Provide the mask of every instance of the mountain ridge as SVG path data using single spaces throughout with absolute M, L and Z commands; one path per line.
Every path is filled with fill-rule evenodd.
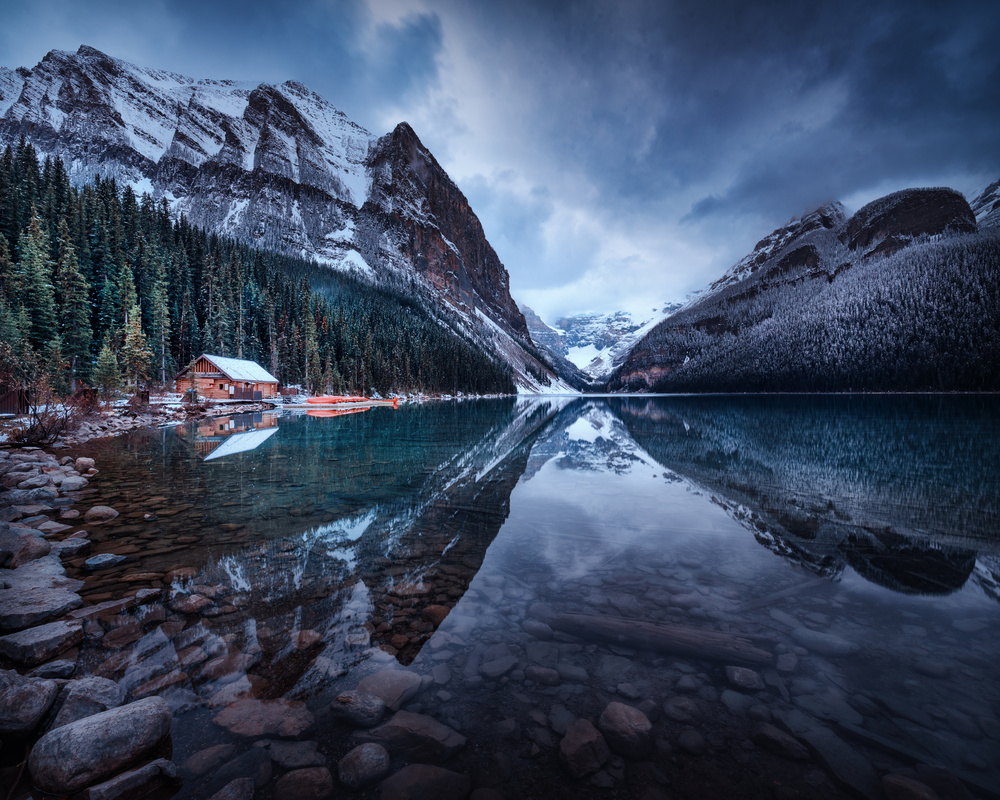
M 176 73 L 136 66 L 84 45 L 75 53 L 52 50 L 33 68 L 0 71 L 0 144 L 14 144 L 23 136 L 43 155 L 61 157 L 74 184 L 100 175 L 149 194 L 199 226 L 258 246 L 313 260 L 384 285 L 410 287 L 422 301 L 436 303 L 484 349 L 498 355 L 513 368 L 518 386 L 533 392 L 567 388 L 536 355 L 524 319 L 510 295 L 508 275 L 463 194 L 406 123 L 377 138 L 302 84 L 290 80 L 277 85 L 188 78 Z

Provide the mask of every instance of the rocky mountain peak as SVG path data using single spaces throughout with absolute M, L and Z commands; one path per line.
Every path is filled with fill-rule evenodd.
M 1000 227 L 1000 179 L 988 186 L 969 204 L 976 216 L 978 227 Z
M 913 238 L 923 235 L 937 235 L 949 230 L 955 232 L 973 232 L 977 229 L 976 216 L 963 196 L 954 190 L 945 188 L 909 189 L 893 193 L 865 205 L 854 214 L 848 222 L 840 238 L 853 251 L 862 250 L 869 254 L 889 254 L 906 246 Z
M 509 277 L 464 195 L 406 122 L 378 139 L 313 91 L 293 80 L 278 85 L 199 79 L 130 64 L 85 45 L 75 53 L 53 49 L 31 70 L 0 69 L 0 145 L 15 144 L 23 134 L 41 155 L 62 158 L 76 184 L 101 176 L 167 201 L 174 213 L 183 213 L 193 223 L 225 235 L 357 273 L 368 280 L 406 287 L 414 277 L 423 287 L 413 289 L 420 297 L 440 304 L 454 324 L 509 363 L 528 386 L 536 379 L 525 376 L 549 372 L 533 355 L 526 323 L 509 292 Z

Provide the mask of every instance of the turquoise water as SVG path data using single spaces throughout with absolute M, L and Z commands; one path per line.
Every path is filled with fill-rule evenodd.
M 1000 469 L 1000 403 L 976 397 L 662 398 L 476 400 L 385 408 L 333 418 L 251 415 L 138 434 L 92 446 L 101 471 L 88 502 L 112 504 L 122 516 L 91 532 L 96 551 L 127 555 L 120 567 L 86 576 L 84 596 L 96 602 L 144 587 L 163 588 L 165 602 L 101 622 L 105 631 L 133 624 L 137 638 L 119 649 L 88 639 L 79 668 L 116 678 L 138 694 L 161 693 L 175 708 L 173 751 L 178 765 L 211 744 L 232 743 L 234 759 L 254 745 L 212 721 L 222 708 L 242 698 L 302 700 L 317 722 L 294 737 L 314 743 L 331 770 L 352 745 L 351 729 L 322 715 L 331 699 L 377 669 L 405 666 L 425 679 L 406 709 L 433 716 L 468 737 L 468 744 L 444 765 L 510 797 L 589 796 L 837 796 L 844 793 L 844 756 L 815 750 L 805 763 L 782 759 L 753 744 L 754 726 L 798 712 L 837 738 L 876 778 L 891 770 L 926 777 L 930 763 L 973 790 L 1000 785 Z M 614 758 L 595 774 L 575 781 L 560 767 L 559 744 L 567 719 L 597 719 L 612 699 L 642 708 L 652 722 L 653 752 L 637 759 Z M 649 646 L 642 625 L 749 636 L 777 662 L 755 667 L 765 685 L 755 690 L 730 686 L 725 660 Z M 179 797 L 208 797 L 217 768 L 198 776 L 188 770 Z M 566 615 L 587 615 L 594 632 L 559 628 Z M 610 621 L 627 634 L 614 641 L 600 635 L 596 624 Z M 194 611 L 182 603 L 194 594 L 211 601 Z M 681 696 L 694 704 L 686 720 L 676 710 Z M 262 796 L 285 769 L 274 762 Z

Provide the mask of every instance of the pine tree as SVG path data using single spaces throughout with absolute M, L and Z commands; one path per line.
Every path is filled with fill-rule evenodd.
M 106 337 L 97 358 L 92 374 L 93 383 L 100 388 L 103 397 L 107 399 L 121 386 L 122 378 L 117 359 Z
M 55 335 L 46 346 L 45 361 L 45 371 L 49 381 L 49 386 L 57 396 L 64 396 L 69 393 L 70 387 L 67 378 L 68 362 L 63 354 L 61 336 Z
M 57 332 L 56 312 L 51 275 L 51 263 L 48 257 L 49 249 L 48 237 L 41 227 L 41 221 L 33 206 L 31 220 L 25 237 L 22 237 L 23 249 L 18 267 L 22 288 L 21 298 L 31 321 L 30 342 L 40 353 Z
M 67 223 L 64 218 L 59 224 L 59 245 L 55 279 L 56 297 L 59 313 L 59 326 L 63 353 L 66 358 L 70 391 L 75 391 L 77 378 L 84 377 L 89 373 L 91 354 L 92 333 L 90 320 L 89 285 L 80 270 L 75 248 L 71 241 Z
M 142 330 L 140 312 L 137 305 L 133 305 L 126 315 L 124 343 L 119 353 L 121 368 L 127 381 L 137 386 L 148 378 L 148 369 L 153 354 L 148 345 L 145 335 Z

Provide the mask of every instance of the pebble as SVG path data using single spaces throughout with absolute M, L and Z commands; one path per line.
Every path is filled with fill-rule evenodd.
M 390 757 L 388 751 L 380 745 L 375 743 L 366 743 L 356 747 L 346 754 L 338 763 L 338 775 L 340 782 L 348 788 L 354 790 L 360 789 L 377 782 L 388 775 L 390 767 Z
M 598 771 L 608 760 L 611 754 L 607 743 L 602 734 L 587 719 L 577 719 L 567 727 L 566 734 L 559 743 L 560 761 L 572 778 L 580 778 Z
M 704 754 L 707 750 L 707 744 L 704 738 L 699 732 L 692 729 L 684 729 L 678 736 L 677 744 L 680 749 L 692 755 L 699 756 Z
M 641 759 L 647 756 L 652 750 L 651 722 L 640 710 L 619 702 L 610 702 L 599 717 L 598 727 L 612 751 L 626 758 Z

